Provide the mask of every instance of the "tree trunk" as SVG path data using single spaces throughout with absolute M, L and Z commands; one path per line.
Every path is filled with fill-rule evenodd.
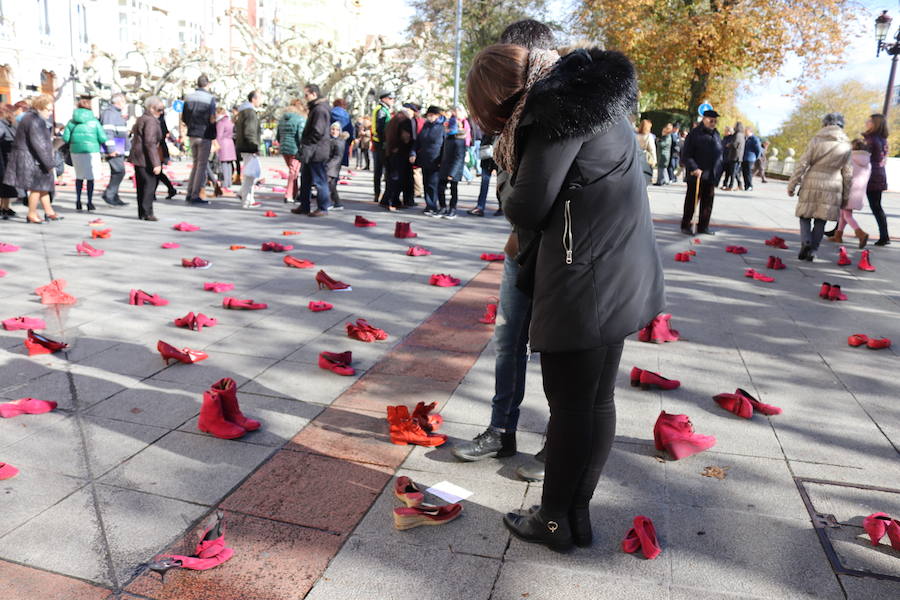
M 710 76 L 709 72 L 703 72 L 696 68 L 690 84 L 690 97 L 688 109 L 688 113 L 692 116 L 697 114 L 697 110 L 701 104 L 705 101 L 708 91 Z

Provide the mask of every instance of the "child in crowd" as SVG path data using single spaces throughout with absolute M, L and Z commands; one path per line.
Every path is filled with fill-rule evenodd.
M 331 210 L 343 210 L 344 208 L 340 200 L 337 188 L 346 140 L 350 137 L 347 132 L 342 131 L 342 126 L 340 122 L 333 122 L 330 129 L 331 141 L 330 152 L 327 164 L 327 173 L 332 204 Z
M 852 154 L 851 158 L 852 168 L 852 183 L 848 201 L 846 205 L 842 206 L 838 226 L 831 240 L 842 244 L 843 231 L 848 223 L 853 228 L 855 234 L 859 241 L 859 249 L 866 245 L 869 235 L 861 229 L 853 216 L 853 211 L 862 209 L 868 183 L 871 172 L 871 156 L 868 151 L 866 141 L 861 138 L 851 141 Z

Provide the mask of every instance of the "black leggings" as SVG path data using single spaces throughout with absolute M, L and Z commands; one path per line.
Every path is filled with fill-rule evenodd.
M 450 191 L 450 196 L 449 210 L 456 210 L 458 199 L 458 182 L 454 180 L 449 180 L 445 179 L 440 181 L 438 189 L 438 200 L 440 208 L 443 209 L 447 207 L 446 198 L 446 189 L 449 183 Z
M 615 434 L 616 416 L 614 397 L 615 384 L 624 342 L 578 352 L 541 353 L 541 361 L 544 390 L 550 406 L 550 420 L 547 433 L 545 473 L 541 506 L 549 515 L 564 515 L 574 508 L 586 508 L 595 490 L 603 467 L 610 453 Z
M 879 231 L 879 241 L 889 241 L 889 236 L 887 220 L 885 212 L 882 206 L 882 191 L 871 191 L 867 191 L 867 196 L 870 208 L 876 220 Z

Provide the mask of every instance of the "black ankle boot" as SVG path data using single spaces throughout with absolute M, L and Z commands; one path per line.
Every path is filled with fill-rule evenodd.
M 575 545 L 582 548 L 591 546 L 593 539 L 589 508 L 585 507 L 583 508 L 573 508 L 568 512 L 573 541 Z
M 503 520 L 506 527 L 518 538 L 526 542 L 542 544 L 554 551 L 563 552 L 570 550 L 573 545 L 573 538 L 568 516 L 548 518 L 539 510 L 530 511 L 525 514 L 507 513 Z
M 77 211 L 81 211 L 82 209 L 82 204 L 80 200 L 78 200 L 76 201 L 76 205 L 75 207 Z

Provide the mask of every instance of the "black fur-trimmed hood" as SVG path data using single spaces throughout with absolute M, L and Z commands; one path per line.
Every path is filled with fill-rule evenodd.
M 600 133 L 636 110 L 638 94 L 635 69 L 629 59 L 622 53 L 592 48 L 576 50 L 561 58 L 547 77 L 536 82 L 530 91 L 525 107 L 523 125 L 528 125 L 536 132 L 552 140 L 583 136 Z

